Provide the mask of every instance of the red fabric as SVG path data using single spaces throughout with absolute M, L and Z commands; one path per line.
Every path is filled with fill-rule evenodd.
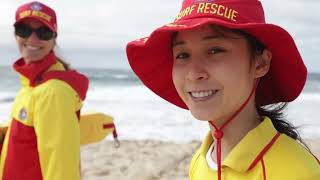
M 41 83 L 43 83 L 51 79 L 58 79 L 64 81 L 70 85 L 79 95 L 82 100 L 84 100 L 86 96 L 86 93 L 88 89 L 89 81 L 87 77 L 73 70 L 61 71 L 54 71 L 46 72 L 44 75 L 43 73 L 48 70 L 48 68 L 57 62 L 56 59 L 54 52 L 51 52 L 41 60 L 38 61 L 34 63 L 29 64 L 25 64 L 25 62 L 23 58 L 22 58 L 15 62 L 13 66 L 15 70 L 21 74 L 29 79 L 30 83 L 30 85 L 34 87 Z
M 43 75 L 41 84 L 51 79 L 58 79 L 63 81 L 70 85 L 79 95 L 82 100 L 83 100 L 86 98 L 86 94 L 88 89 L 89 83 L 89 81 L 87 77 L 73 70 L 70 70 L 66 71 L 50 71 Z
M 33 127 L 29 127 L 24 125 L 17 120 L 13 119 L 11 126 L 10 134 L 8 144 L 7 154 L 4 165 L 3 180 L 18 180 L 22 179 L 29 180 L 42 180 L 42 176 L 41 172 L 40 163 L 38 155 L 37 145 L 37 141 L 34 129 Z M 22 171 L 24 173 L 18 173 Z
M 57 32 L 57 22 L 56 15 L 55 11 L 51 8 L 42 3 L 34 1 L 34 2 L 27 3 L 19 7 L 16 12 L 16 21 L 14 25 L 26 19 L 26 18 L 30 18 L 38 20 L 42 22 L 48 26 L 52 31 Z M 46 18 L 43 17 L 47 16 L 46 17 Z
M 35 86 L 37 85 L 41 79 L 39 79 L 42 73 L 46 71 L 49 67 L 56 63 L 56 57 L 54 53 L 55 52 L 51 52 L 41 60 L 38 61 L 30 64 L 26 64 L 23 58 L 21 58 L 18 60 L 13 64 L 13 68 L 18 72 L 30 80 L 30 85 L 34 87 Z
M 114 128 L 113 133 L 113 137 L 116 139 L 118 135 L 117 136 L 116 128 L 114 124 L 115 123 L 111 123 L 109 124 L 105 124 L 104 123 L 103 128 L 106 129 Z
M 106 129 L 114 128 L 116 126 L 112 123 L 110 124 L 105 124 L 104 123 L 103 128 Z
M 221 142 L 224 135 L 223 133 L 223 129 L 233 120 L 234 120 L 237 115 L 245 108 L 249 101 L 252 97 L 256 89 L 259 82 L 260 81 L 257 81 L 251 91 L 250 95 L 237 111 L 228 119 L 223 124 L 219 129 L 213 122 L 215 121 L 209 121 L 210 124 L 215 128 L 215 132 L 213 134 L 217 141 L 217 151 L 216 151 L 218 170 L 218 180 L 221 180 L 221 163 L 222 165 L 221 158 Z
M 217 150 L 216 154 L 217 154 L 218 170 L 218 180 L 221 180 L 221 162 L 222 164 L 221 159 L 221 148 L 222 150 L 221 144 L 222 136 L 218 137 L 220 136 L 216 136 L 217 142 Z M 215 130 L 219 132 L 221 130 Z
M 34 129 L 33 127 L 29 127 L 24 125 L 18 121 L 13 120 L 10 133 L 7 155 L 4 165 L 4 169 L 3 180 L 15 180 L 19 179 L 34 180 L 38 180 L 42 179 L 37 147 L 37 140 Z M 84 100 L 85 98 L 88 87 L 88 80 L 85 76 L 78 73 L 74 71 L 55 71 L 49 72 L 44 75 L 42 74 L 52 65 L 56 63 L 56 58 L 53 51 L 44 58 L 44 59 L 32 64 L 25 64 L 23 59 L 18 60 L 14 65 L 14 69 L 29 79 L 32 86 L 36 86 L 47 81 L 51 79 L 59 79 L 64 81 L 67 83 L 79 94 L 80 98 Z M 80 111 L 77 111 L 76 114 L 79 120 L 80 115 Z M 25 172 L 23 173 L 16 173 L 18 172 Z
M 78 122 L 80 122 L 81 112 L 80 110 L 76 112 L 76 117 L 77 115 Z
M 118 136 L 116 129 L 117 128 L 114 128 L 113 135 L 113 136 L 115 140 Z
M 263 171 L 263 174 L 264 180 L 267 180 L 266 174 L 266 170 L 265 165 L 263 158 L 261 158 L 262 167 Z
M 43 73 L 48 70 L 48 68 L 57 62 L 56 59 L 54 52 L 51 52 L 41 60 L 38 61 L 34 63 L 29 64 L 25 64 L 25 62 L 23 58 L 22 58 L 15 62 L 13 66 L 15 70 L 21 74 L 29 79 L 30 83 L 30 85 L 34 87 L 41 83 L 43 83 L 51 79 L 58 79 L 63 81 L 69 84 L 79 95 L 82 100 L 84 100 L 86 96 L 86 93 L 88 89 L 89 81 L 87 77 L 73 70 L 63 71 L 51 71 L 44 74 Z
M 249 33 L 259 40 L 271 51 L 272 55 L 271 65 L 269 73 L 261 79 L 256 95 L 256 102 L 258 106 L 266 105 L 281 102 L 292 102 L 301 92 L 305 83 L 307 74 L 307 70 L 297 48 L 293 39 L 288 32 L 278 26 L 271 24 L 265 22 L 263 9 L 261 3 L 256 0 L 218 0 L 214 1 L 204 0 L 184 0 L 181 13 L 188 7 L 194 6 L 195 10 L 172 23 L 163 26 L 155 30 L 149 37 L 136 40 L 129 43 L 126 50 L 130 66 L 144 84 L 155 93 L 164 99 L 182 108 L 188 109 L 186 105 L 179 96 L 174 86 L 172 79 L 172 71 L 173 61 L 171 45 L 171 39 L 174 32 L 192 29 L 208 24 L 213 24 L 223 26 L 232 29 L 238 29 Z M 220 15 L 211 13 L 202 13 L 198 13 L 197 9 L 201 3 L 209 3 L 223 6 L 223 7 L 237 11 L 235 21 Z
M 187 19 L 198 18 L 214 18 L 221 19 L 225 21 L 240 24 L 247 23 L 248 21 L 253 22 L 260 23 L 264 23 L 265 19 L 262 6 L 259 1 L 255 0 L 232 0 L 234 1 L 222 0 L 211 1 L 207 0 L 200 1 L 190 0 L 185 0 L 182 5 L 182 8 L 175 21 L 182 21 Z M 190 7 L 189 13 L 182 12 Z M 183 17 L 179 19 L 182 14 Z

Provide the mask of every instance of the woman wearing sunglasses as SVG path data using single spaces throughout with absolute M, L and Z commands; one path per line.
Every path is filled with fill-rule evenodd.
M 15 38 L 22 57 L 14 63 L 13 67 L 21 77 L 21 88 L 14 102 L 11 114 L 11 122 L 4 136 L 5 136 L 2 146 L 0 162 L 0 179 L 6 180 L 10 179 L 55 180 L 69 179 L 75 180 L 80 179 L 80 132 L 78 123 L 81 105 L 85 97 L 88 86 L 88 79 L 84 76 L 72 70 L 55 55 L 54 48 L 56 44 L 57 32 L 56 15 L 54 10 L 44 4 L 37 2 L 32 2 L 23 5 L 17 9 L 16 13 L 15 32 Z

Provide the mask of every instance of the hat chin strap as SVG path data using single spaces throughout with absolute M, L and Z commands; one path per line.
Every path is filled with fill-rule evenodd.
M 217 148 L 216 152 L 218 168 L 218 180 L 221 180 L 221 141 L 224 135 L 223 130 L 231 121 L 235 119 L 235 118 L 245 107 L 248 103 L 251 98 L 256 90 L 259 82 L 259 80 L 257 80 L 256 83 L 252 89 L 252 90 L 249 96 L 245 102 L 242 105 L 228 120 L 223 123 L 223 125 L 219 128 L 212 122 L 214 121 L 209 121 L 209 122 L 215 129 L 216 130 L 212 133 L 215 138 L 216 138 L 217 142 Z

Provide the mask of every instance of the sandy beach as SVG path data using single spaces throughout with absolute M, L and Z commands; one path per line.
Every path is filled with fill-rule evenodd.
M 104 141 L 100 143 L 88 145 L 81 148 L 82 168 L 82 179 L 85 180 L 188 180 L 188 167 L 191 158 L 196 149 L 200 146 L 200 142 L 195 141 L 190 143 L 180 144 L 169 142 L 164 142 L 152 140 L 130 141 L 121 141 L 121 146 L 117 149 L 112 141 Z M 320 139 L 315 140 L 308 140 L 306 141 L 316 156 L 320 158 Z

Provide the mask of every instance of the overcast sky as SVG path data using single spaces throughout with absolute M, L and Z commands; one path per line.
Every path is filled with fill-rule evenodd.
M 59 53 L 69 61 L 74 67 L 92 67 L 115 68 L 129 68 L 125 53 L 125 47 L 128 41 L 147 36 L 156 28 L 172 21 L 180 9 L 181 0 L 105 0 L 41 0 L 45 3 L 55 9 L 58 17 L 58 35 Z M 261 0 L 264 6 L 267 22 L 277 24 L 281 26 L 291 33 L 295 40 L 309 70 L 315 72 L 320 72 L 320 0 Z M 29 1 L 21 0 L 1 0 L 0 5 L 0 65 L 9 65 L 19 57 L 14 38 L 12 25 L 14 22 L 15 11 L 18 6 Z

